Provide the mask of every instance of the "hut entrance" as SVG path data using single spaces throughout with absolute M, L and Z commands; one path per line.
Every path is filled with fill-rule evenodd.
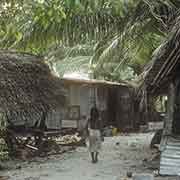
M 108 113 L 109 125 L 112 125 L 118 128 L 122 131 L 124 131 L 129 130 L 133 128 L 132 114 L 134 111 L 132 104 L 133 104 L 129 89 L 126 87 L 120 87 L 122 88 L 117 87 L 113 87 L 109 89 L 108 98 Z

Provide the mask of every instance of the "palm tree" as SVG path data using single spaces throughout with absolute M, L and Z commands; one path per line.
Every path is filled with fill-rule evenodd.
M 178 15 L 180 4 L 178 0 L 90 0 L 29 0 L 14 0 L 7 4 L 5 0 L 0 2 L 1 11 L 0 12 L 0 35 L 1 39 L 0 44 L 0 48 L 11 49 L 17 49 L 30 52 L 44 54 L 53 62 L 59 63 L 63 60 L 62 64 L 70 64 L 77 67 L 77 63 L 89 65 L 91 69 L 95 72 L 96 77 L 101 77 L 113 80 L 121 79 L 128 72 L 130 74 L 134 73 L 139 74 L 142 70 L 143 66 L 149 61 L 154 50 L 166 36 L 174 18 Z M 68 54 L 69 49 L 75 49 L 79 46 L 90 48 L 91 52 L 88 54 L 89 58 L 84 57 L 84 54 Z M 62 56 L 57 58 L 57 51 L 62 52 L 66 52 Z M 53 52 L 52 47 L 55 49 Z

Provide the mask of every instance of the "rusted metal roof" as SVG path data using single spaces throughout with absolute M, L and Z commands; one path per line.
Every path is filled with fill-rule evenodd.
M 160 165 L 160 174 L 163 175 L 180 175 L 180 137 L 177 138 L 169 137 L 168 138 L 166 137 L 167 138 L 165 147 L 161 154 Z

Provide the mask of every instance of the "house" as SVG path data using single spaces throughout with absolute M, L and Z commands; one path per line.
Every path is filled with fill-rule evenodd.
M 161 155 L 160 162 L 160 175 L 180 175 L 180 19 L 177 19 L 175 24 L 172 29 L 167 39 L 155 52 L 153 57 L 151 66 L 146 70 L 144 78 L 144 83 L 143 87 L 147 94 L 147 97 L 156 97 L 160 95 L 167 96 L 166 115 L 164 123 L 163 133 L 160 146 Z
M 50 70 L 48 66 L 45 62 L 43 57 L 41 57 L 25 53 L 12 52 L 8 51 L 0 51 L 0 112 L 1 116 L 0 123 L 2 123 L 2 119 L 5 119 L 5 124 L 9 127 L 17 127 L 17 131 L 23 130 L 29 128 L 35 129 L 44 126 L 48 129 L 58 128 L 59 122 L 59 117 L 56 116 L 60 113 L 65 104 L 65 93 L 62 85 L 60 79 L 52 75 Z
M 103 80 L 99 80 L 79 77 L 74 79 L 75 76 L 71 77 L 66 77 L 62 79 L 64 85 L 67 92 L 67 112 L 66 121 L 62 121 L 66 124 L 68 119 L 72 121 L 77 119 L 81 121 L 85 119 L 90 119 L 90 110 L 95 103 L 100 113 L 100 117 L 102 120 L 104 126 L 109 126 L 111 125 L 117 127 L 122 131 L 127 129 L 129 130 L 134 128 L 134 110 L 133 91 L 133 87 L 125 83 L 121 83 L 111 82 Z

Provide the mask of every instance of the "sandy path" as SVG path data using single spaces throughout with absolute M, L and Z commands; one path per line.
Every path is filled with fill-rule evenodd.
M 125 176 L 127 171 L 138 172 L 151 172 L 142 165 L 142 159 L 150 157 L 151 153 L 149 147 L 149 143 L 152 136 L 151 134 L 132 134 L 128 136 L 120 136 L 111 138 L 105 138 L 105 140 L 98 164 L 93 164 L 91 163 L 87 149 L 82 147 L 77 149 L 76 150 L 62 155 L 52 156 L 46 159 L 36 159 L 36 161 L 29 163 L 22 163 L 23 168 L 18 170 L 14 170 L 3 172 L 3 175 L 10 176 L 10 180 L 73 180 L 123 180 Z M 165 178 L 157 178 L 157 180 L 165 179 Z M 167 178 L 169 180 L 171 178 Z

